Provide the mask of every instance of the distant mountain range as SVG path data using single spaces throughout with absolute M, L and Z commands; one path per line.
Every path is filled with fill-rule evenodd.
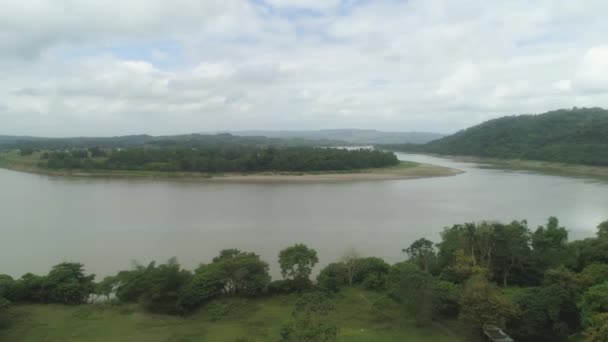
M 400 144 L 404 143 L 421 144 L 444 137 L 445 135 L 436 133 L 420 132 L 386 132 L 374 130 L 360 129 L 329 129 L 327 130 L 293 131 L 284 130 L 274 131 L 255 130 L 251 131 L 241 131 L 229 132 L 232 134 L 242 136 L 264 136 L 272 138 L 284 138 L 291 139 L 295 138 L 311 140 L 327 140 L 342 141 L 351 144 L 369 145 L 380 144 Z
M 222 144 L 257 146 L 324 146 L 357 145 L 391 144 L 398 143 L 424 143 L 443 136 L 439 134 L 414 132 L 383 132 L 372 130 L 358 130 L 344 129 L 342 130 L 299 131 L 248 131 L 213 134 L 208 133 L 162 136 L 140 135 L 134 135 L 110 137 L 82 137 L 54 138 L 23 136 L 14 136 L 0 135 L 0 146 L 24 146 L 38 148 L 94 147 L 171 146 L 177 145 L 184 146 L 212 146 Z
M 507 159 L 523 159 L 580 164 L 608 166 L 608 110 L 600 108 L 576 108 L 556 110 L 537 115 L 529 115 L 509 116 L 491 120 L 458 132 L 454 134 L 422 145 L 402 144 L 386 145 L 382 147 L 393 150 L 451 155 L 467 155 Z
M 226 133 L 222 134 L 195 134 L 164 136 L 136 135 L 109 137 L 87 137 L 53 138 L 22 136 L 0 136 L 0 147 L 58 148 L 87 147 L 102 147 L 107 148 L 130 147 L 209 147 L 230 145 L 232 146 L 239 145 L 251 147 L 256 146 L 260 147 L 269 146 L 337 146 L 345 143 L 341 141 L 319 140 L 311 140 L 296 138 L 270 138 L 262 136 L 239 136 Z

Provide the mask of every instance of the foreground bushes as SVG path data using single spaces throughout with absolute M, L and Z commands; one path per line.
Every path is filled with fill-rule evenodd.
M 339 261 L 329 264 L 320 270 L 315 283 L 310 280 L 311 271 L 318 262 L 317 252 L 301 244 L 288 247 L 278 254 L 283 279 L 271 282 L 268 265 L 257 254 L 233 249 L 224 250 L 208 264 L 202 264 L 192 272 L 181 268 L 175 258 L 160 266 L 153 262 L 146 266 L 141 265 L 94 283 L 92 275 L 86 275 L 80 263 L 61 263 L 44 276 L 27 274 L 17 280 L 0 274 L 0 314 L 10 302 L 81 304 L 100 296 L 123 303 L 137 303 L 147 311 L 172 314 L 187 314 L 217 298 L 231 296 L 250 297 L 266 295 L 299 293 L 301 297 L 317 303 L 314 307 L 306 304 L 306 300 L 298 301 L 291 322 L 282 329 L 283 340 L 301 340 L 313 335 L 316 340 L 335 338 L 335 327 L 323 324 L 322 318 L 331 307 L 327 302 L 344 287 L 358 286 L 378 293 L 368 305 L 378 313 L 387 305 L 398 306 L 406 317 L 413 318 L 417 325 L 426 325 L 435 320 L 447 318 L 458 319 L 472 334 L 478 335 L 485 324 L 497 324 L 519 341 L 559 341 L 585 330 L 590 341 L 604 341 L 608 330 L 608 265 L 601 260 L 608 260 L 608 249 L 599 248 L 608 244 L 608 223 L 599 225 L 597 237 L 571 243 L 567 242 L 567 231 L 553 218 L 532 233 L 524 221 L 508 224 L 488 223 L 457 225 L 444 229 L 440 245 L 425 239 L 419 239 L 403 250 L 408 256 L 407 260 L 390 265 L 380 258 L 359 256 L 352 250 Z M 216 303 L 208 308 L 213 316 L 221 317 L 228 309 Z M 511 288 L 507 284 L 523 285 Z

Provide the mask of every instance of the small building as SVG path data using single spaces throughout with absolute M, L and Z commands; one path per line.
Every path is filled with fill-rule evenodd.
M 497 326 L 491 325 L 486 325 L 483 327 L 484 341 L 491 342 L 514 342 L 514 340 L 499 328 Z

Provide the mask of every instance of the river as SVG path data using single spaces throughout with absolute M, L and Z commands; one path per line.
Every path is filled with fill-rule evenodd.
M 447 159 L 420 155 L 398 154 L 400 159 L 436 164 L 461 169 L 467 173 L 449 177 L 406 180 L 318 183 L 261 184 L 192 182 L 169 180 L 63 178 L 23 173 L 0 169 L 0 272 L 18 277 L 27 272 L 45 274 L 51 266 L 63 261 L 78 261 L 85 264 L 87 271 L 103 276 L 131 267 L 133 262 L 164 261 L 175 255 L 186 268 L 192 268 L 201 262 L 207 262 L 223 248 L 237 248 L 258 253 L 270 263 L 273 276 L 278 275 L 276 261 L 279 250 L 294 243 L 303 242 L 317 250 L 322 265 L 334 261 L 351 247 L 364 256 L 377 256 L 393 262 L 405 259 L 400 251 L 420 236 L 439 241 L 439 233 L 444 226 L 472 221 L 527 219 L 531 228 L 544 223 L 549 216 L 557 216 L 570 231 L 571 239 L 591 236 L 600 222 L 608 218 L 608 181 L 581 177 L 568 177 L 490 168 L 483 164 L 458 162 Z

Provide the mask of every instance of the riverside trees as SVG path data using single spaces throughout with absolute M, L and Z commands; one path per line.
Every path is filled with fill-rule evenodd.
M 382 312 L 382 319 L 408 319 L 425 326 L 436 320 L 458 318 L 464 327 L 477 334 L 485 323 L 498 325 L 519 341 L 541 341 L 562 340 L 571 335 L 585 331 L 590 341 L 603 341 L 608 324 L 608 273 L 607 252 L 601 248 L 607 244 L 606 223 L 599 224 L 597 237 L 568 243 L 568 232 L 552 217 L 546 224 L 531 231 L 525 221 L 515 221 L 508 224 L 493 222 L 469 223 L 445 228 L 438 244 L 426 239 L 417 240 L 405 249 L 409 259 L 391 265 L 376 257 L 363 257 L 351 250 L 346 258 L 329 264 L 321 269 L 314 284 L 308 279 L 319 259 L 315 250 L 299 243 L 279 252 L 279 262 L 284 280 L 271 282 L 268 264 L 255 253 L 231 249 L 222 250 L 217 257 L 191 271 L 183 269 L 174 258 L 163 264 L 139 265 L 130 270 L 122 271 L 95 284 L 92 275 L 87 275 L 82 265 L 77 263 L 63 263 L 56 266 L 45 276 L 27 274 L 17 280 L 0 274 L 0 314 L 10 300 L 13 306 L 22 303 L 58 303 L 74 305 L 86 303 L 92 293 L 105 296 L 115 303 L 137 303 L 143 309 L 151 312 L 183 315 L 206 306 L 210 302 L 223 297 L 254 297 L 290 294 L 317 301 L 314 306 L 296 305 L 293 316 L 282 333 L 285 340 L 333 339 L 336 326 L 324 324 L 329 300 L 347 286 L 360 287 L 373 292 L 374 300 L 363 299 L 359 305 L 367 305 L 376 315 L 385 307 L 400 308 L 388 316 Z

